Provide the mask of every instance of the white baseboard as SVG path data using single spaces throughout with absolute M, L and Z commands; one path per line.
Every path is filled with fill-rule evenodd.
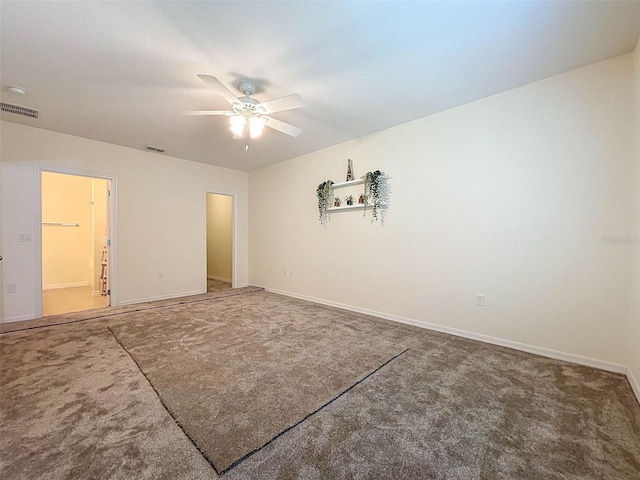
M 207 275 L 207 279 L 217 280 L 230 283 L 233 281 L 229 278 L 225 278 L 217 276 L 211 275 Z
M 353 306 L 270 288 L 261 287 L 270 292 L 309 301 L 369 315 L 384 319 L 457 336 L 539 355 L 549 358 L 560 360 L 626 375 L 637 399 L 640 404 L 640 387 L 630 368 L 624 365 L 591 358 L 537 346 L 527 344 L 445 326 L 430 323 Z
M 118 302 L 118 305 L 111 305 L 114 306 L 123 306 L 141 303 L 151 302 L 153 301 L 164 300 L 195 295 L 206 293 L 206 291 L 198 290 L 199 291 L 185 292 L 163 296 L 150 297 L 144 298 L 127 300 Z
M 89 286 L 89 282 L 85 281 L 86 282 L 76 282 L 60 284 L 55 284 L 45 285 L 43 286 L 43 290 L 57 289 L 78 287 Z
M 640 385 L 637 380 L 632 371 L 630 368 L 627 368 L 626 376 L 631 386 L 632 390 L 633 390 L 638 401 L 640 404 Z
M 23 315 L 11 317 L 2 318 L 2 320 L 0 320 L 0 323 L 8 323 L 36 319 L 35 314 L 30 314 L 26 315 Z

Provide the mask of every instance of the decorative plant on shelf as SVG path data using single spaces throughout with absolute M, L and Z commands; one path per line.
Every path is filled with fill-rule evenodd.
M 329 208 L 332 196 L 332 187 L 334 183 L 332 180 L 328 180 L 318 185 L 316 192 L 317 194 L 318 202 L 319 220 L 322 225 L 326 225 L 327 217 L 327 209 Z
M 376 221 L 378 218 L 378 210 L 384 203 L 386 193 L 384 173 L 379 170 L 372 172 L 368 172 L 361 178 L 364 179 L 364 201 L 365 207 L 369 204 L 369 200 L 371 200 L 372 208 L 372 216 Z M 366 215 L 366 207 L 364 211 Z
M 349 195 L 345 197 L 345 202 L 346 200 L 347 205 L 353 205 L 353 195 Z
M 341 205 L 341 201 L 339 197 L 335 197 L 334 200 L 334 207 L 340 207 Z
M 366 204 L 366 195 L 362 194 L 360 194 L 358 203 L 361 204 Z

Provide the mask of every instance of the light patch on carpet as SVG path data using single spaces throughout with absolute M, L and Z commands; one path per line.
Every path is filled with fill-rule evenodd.
M 109 322 L 110 329 L 150 382 L 171 414 L 218 472 L 224 472 L 361 381 L 404 351 L 403 347 L 371 337 L 341 322 L 332 310 L 311 308 L 299 303 L 285 302 L 272 295 L 257 293 L 244 296 L 241 303 L 231 299 L 138 312 L 127 314 Z

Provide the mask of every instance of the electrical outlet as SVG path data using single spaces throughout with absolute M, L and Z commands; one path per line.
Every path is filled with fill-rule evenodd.
M 31 237 L 30 233 L 20 233 L 18 237 L 18 241 L 21 242 L 31 242 Z
M 7 284 L 6 287 L 6 293 L 16 293 L 16 285 L 14 284 Z
M 485 295 L 483 294 L 476 294 L 476 306 L 485 306 Z

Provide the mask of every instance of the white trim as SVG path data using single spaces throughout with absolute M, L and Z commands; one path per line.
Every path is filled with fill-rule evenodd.
M 626 375 L 629 382 L 638 402 L 639 404 L 640 402 L 640 385 L 638 381 L 635 377 L 631 369 L 632 368 L 627 367 Z
M 626 375 L 627 378 L 638 401 L 640 404 L 640 387 L 630 368 L 624 365 L 541 347 L 490 336 L 416 320 L 353 306 L 266 287 L 263 287 L 266 291 L 287 296 L 369 315 L 430 330 L 436 331 L 500 346 L 514 349 L 550 358 Z
M 117 211 L 117 193 L 116 176 L 112 175 L 71 169 L 46 165 L 34 164 L 34 200 L 35 204 L 34 246 L 34 279 L 35 291 L 34 302 L 35 318 L 41 318 L 43 309 L 42 302 L 43 281 L 42 276 L 42 172 L 47 172 L 108 180 L 110 193 L 107 204 L 108 216 L 108 230 L 111 243 L 108 253 L 108 288 L 111 294 L 108 298 L 110 306 L 118 306 L 117 291 L 116 285 L 117 281 L 117 223 L 116 219 Z
M 76 282 L 61 284 L 57 284 L 43 285 L 43 290 L 57 289 L 78 287 L 89 286 L 89 282 L 87 281 L 83 281 L 85 282 Z
M 212 275 L 207 275 L 207 279 L 223 281 L 224 282 L 232 282 L 232 280 L 230 279 Z
M 232 288 L 239 288 L 247 285 L 238 285 L 237 282 L 237 239 L 237 194 L 225 192 L 205 190 L 204 215 L 204 222 L 205 227 L 204 232 L 204 256 L 205 260 L 204 264 L 205 278 L 210 278 L 206 273 L 207 267 L 207 223 L 208 221 L 206 208 L 207 204 L 207 194 L 222 195 L 231 197 L 232 201 L 232 250 L 231 254 L 232 258 L 232 279 L 224 279 L 217 277 L 213 277 L 214 279 L 218 279 L 232 283 Z M 206 292 L 206 281 L 204 287 Z
M 43 309 L 43 300 L 42 296 L 43 288 L 42 244 L 42 173 L 46 168 L 39 165 L 34 165 L 34 236 L 33 240 L 34 256 L 34 284 L 35 292 L 33 305 L 35 313 L 33 318 L 38 318 L 42 317 Z
M 32 320 L 38 318 L 39 318 L 32 314 L 25 314 L 27 315 L 22 315 L 11 317 L 4 317 L 0 323 L 9 323 L 21 321 Z
M 206 291 L 199 290 L 197 291 L 185 292 L 163 296 L 159 296 L 143 298 L 122 301 L 119 306 L 131 305 L 136 304 L 156 301 L 196 295 L 206 293 Z

